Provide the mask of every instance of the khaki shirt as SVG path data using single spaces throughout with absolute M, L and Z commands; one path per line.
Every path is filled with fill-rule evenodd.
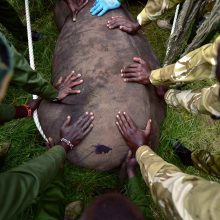
M 148 1 L 145 7 L 137 17 L 138 22 L 141 26 L 149 23 L 154 20 L 155 20 L 160 16 L 166 11 L 174 7 L 178 4 L 184 2 L 184 0 L 148 0 Z
M 175 84 L 180 82 L 183 83 L 191 82 L 197 80 L 202 80 L 210 78 L 215 78 L 215 71 L 217 63 L 217 56 L 218 48 L 220 44 L 220 36 L 218 36 L 214 42 L 203 46 L 187 54 L 174 64 L 169 65 L 151 72 L 150 80 L 153 85 L 170 85 Z
M 154 152 L 147 146 L 142 146 L 137 150 L 136 154 L 136 158 L 140 166 L 141 172 L 144 179 L 147 185 L 150 189 L 154 201 L 161 209 L 161 210 L 167 219 L 184 220 L 193 220 L 197 219 L 202 220 L 219 220 L 220 212 L 220 184 L 210 181 L 208 181 L 202 178 L 184 173 L 178 168 L 172 164 L 166 162 Z

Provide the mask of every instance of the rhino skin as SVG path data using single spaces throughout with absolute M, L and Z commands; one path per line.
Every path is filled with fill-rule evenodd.
M 131 18 L 129 12 L 123 7 L 109 12 L 102 17 L 92 16 L 89 11 L 94 1 L 90 1 L 86 7 L 78 14 L 75 24 L 69 15 L 69 11 L 65 3 L 62 1 L 57 4 L 55 11 L 55 17 L 58 27 L 61 31 L 57 41 L 53 59 L 52 70 L 52 85 L 56 83 L 60 76 L 67 76 L 73 70 L 77 73 L 81 73 L 85 83 L 79 86 L 82 94 L 69 96 L 64 100 L 65 104 L 43 101 L 38 112 L 41 125 L 46 136 L 51 137 L 58 143 L 60 136 L 60 128 L 68 115 L 71 115 L 75 122 L 84 112 L 89 111 L 94 112 L 95 117 L 93 130 L 86 137 L 81 143 L 68 153 L 67 157 L 70 162 L 78 166 L 103 171 L 111 170 L 120 166 L 126 156 L 129 149 L 118 130 L 115 124 L 115 116 L 120 111 L 126 111 L 133 119 L 140 128 L 144 128 L 149 118 L 151 118 L 153 123 L 153 129 L 151 137 L 151 142 L 154 147 L 158 144 L 161 123 L 165 115 L 164 111 L 165 107 L 164 102 L 157 97 L 153 86 L 146 86 L 134 83 L 124 83 L 120 75 L 120 70 L 125 66 L 132 62 L 133 57 L 138 56 L 148 61 L 153 69 L 158 68 L 159 63 L 145 37 L 140 31 L 135 35 L 130 35 L 117 29 L 113 30 L 109 30 L 106 26 L 108 19 L 114 16 L 123 16 Z

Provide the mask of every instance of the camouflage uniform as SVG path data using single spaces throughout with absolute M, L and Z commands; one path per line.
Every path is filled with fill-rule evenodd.
M 150 80 L 153 85 L 170 85 L 188 83 L 197 80 L 201 80 L 215 78 L 215 67 L 217 63 L 216 59 L 217 57 L 217 49 L 220 44 L 220 35 L 214 43 L 205 45 L 198 49 L 193 51 L 182 58 L 176 63 L 151 72 Z M 210 87 L 204 88 L 199 91 L 191 90 L 183 91 L 172 89 L 168 90 L 164 97 L 167 104 L 174 107 L 183 108 L 192 113 L 199 113 L 220 116 L 219 89 L 220 87 L 218 83 L 217 83 Z M 156 19 L 165 12 L 165 11 L 174 7 L 179 3 L 184 2 L 181 0 L 175 0 L 171 1 L 167 0 L 149 0 L 146 6 L 137 18 L 140 25 L 146 24 Z M 220 177 L 220 153 L 211 153 L 205 150 L 194 150 L 191 156 L 193 162 L 195 166 L 212 175 Z
M 193 151 L 191 155 L 191 158 L 195 167 L 202 170 L 210 175 L 216 176 L 216 177 L 220 178 L 220 152 L 216 152 L 210 153 L 209 151 L 205 150 L 198 150 L 200 149 Z
M 154 20 L 158 19 L 165 11 L 170 9 L 174 7 L 178 4 L 183 2 L 186 0 L 148 0 L 148 1 L 145 7 L 137 17 L 138 22 L 141 26 L 149 23 Z
M 220 215 L 220 184 L 205 180 L 205 179 L 183 173 L 180 169 L 173 165 L 168 163 L 161 158 L 157 155 L 147 146 L 143 146 L 138 149 L 136 154 L 136 158 L 140 166 L 141 172 L 143 177 L 151 192 L 154 201 L 161 209 L 166 218 L 166 219 L 185 220 L 191 220 L 195 219 L 204 220 L 218 220 Z
M 217 64 L 217 51 L 220 44 L 220 36 L 218 36 L 214 43 L 205 45 L 200 48 L 193 51 L 183 57 L 177 62 L 174 64 L 169 65 L 160 69 L 154 70 L 151 73 L 150 80 L 153 85 L 169 85 L 181 83 L 186 83 L 191 82 L 197 80 L 201 80 L 215 78 L 215 68 Z M 217 116 L 220 116 L 219 85 L 217 82 L 213 86 L 201 89 L 201 91 L 196 91 L 192 90 L 182 91 L 172 89 L 168 90 L 165 95 L 165 99 L 168 105 L 175 107 L 183 108 L 192 113 L 196 113 L 209 114 Z
M 179 60 L 177 63 L 169 65 L 160 69 L 155 70 L 151 72 L 150 80 L 153 85 L 169 85 L 181 83 L 186 83 L 191 82 L 197 80 L 201 80 L 215 78 L 215 69 L 217 62 L 217 50 L 220 43 L 220 36 L 218 36 L 214 43 L 205 45 L 200 48 L 193 51 L 188 54 Z M 183 91 L 172 89 L 168 90 L 165 95 L 165 100 L 167 104 L 174 107 L 183 108 L 192 113 L 199 113 L 220 116 L 220 111 L 219 90 L 220 88 L 219 83 L 215 83 L 214 85 L 206 88 L 201 89 L 201 91 L 189 90 Z M 218 152 L 214 153 L 209 152 L 204 150 L 197 150 L 192 153 L 191 157 L 193 162 L 195 166 L 210 174 L 215 176 L 220 177 L 220 156 Z

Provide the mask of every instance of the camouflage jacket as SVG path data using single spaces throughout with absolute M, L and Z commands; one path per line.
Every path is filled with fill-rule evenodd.
M 153 199 L 157 204 L 160 208 L 167 219 L 178 220 L 196 220 L 194 219 L 203 220 L 218 220 L 220 215 L 220 184 L 214 182 L 208 181 L 202 178 L 184 173 L 180 169 L 173 165 L 165 161 L 160 157 L 153 152 L 148 146 L 142 146 L 137 150 L 136 154 L 136 158 L 140 166 L 141 172 L 144 179 L 146 183 L 150 189 Z

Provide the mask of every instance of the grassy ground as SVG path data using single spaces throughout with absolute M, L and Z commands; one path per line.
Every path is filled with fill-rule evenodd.
M 219 122 L 213 122 L 208 116 L 192 116 L 187 113 L 168 108 L 167 115 L 161 130 L 160 146 L 158 148 L 158 153 L 165 159 L 170 162 L 175 164 L 188 173 L 202 176 L 208 179 L 219 181 L 193 168 L 184 167 L 174 155 L 169 143 L 171 139 L 177 138 L 191 149 L 205 149 L 214 150 L 218 148 L 220 141 L 219 135 Z M 1 127 L 0 136 L 0 143 L 11 142 L 12 146 L 4 166 L 1 169 L 2 172 L 14 167 L 40 155 L 45 151 L 44 144 L 32 120 L 26 119 L 11 122 Z M 91 201 L 95 196 L 104 192 L 106 188 L 118 188 L 117 172 L 109 173 L 99 173 L 94 171 L 81 169 L 74 167 L 67 163 L 65 168 L 66 194 L 66 198 L 67 202 L 75 200 L 81 200 L 85 204 Z M 53 21 L 53 16 L 51 10 L 53 4 L 52 0 L 43 1 L 43 0 L 32 1 L 31 8 L 33 27 L 38 30 L 44 33 L 45 37 L 42 41 L 35 43 L 34 48 L 37 70 L 43 74 L 49 80 L 51 71 L 51 61 L 58 33 L 55 25 Z M 161 63 L 165 54 L 166 43 L 169 33 L 158 28 L 153 23 L 143 29 Z M 20 104 L 26 102 L 31 96 L 26 94 L 19 90 L 10 88 L 5 102 Z M 19 50 L 27 57 L 28 53 L 27 45 L 21 44 L 17 41 L 1 27 L 1 29 Z M 151 199 L 148 191 L 146 189 L 146 196 L 149 202 L 149 207 L 156 220 L 162 219 Z M 135 17 L 143 7 L 142 3 L 129 3 L 129 8 Z M 21 17 L 24 16 L 23 0 L 11 0 Z M 30 208 L 20 216 L 20 220 L 33 219 L 34 211 Z M 193 87 L 199 88 L 202 84 L 192 84 Z M 122 191 L 126 194 L 126 184 Z

